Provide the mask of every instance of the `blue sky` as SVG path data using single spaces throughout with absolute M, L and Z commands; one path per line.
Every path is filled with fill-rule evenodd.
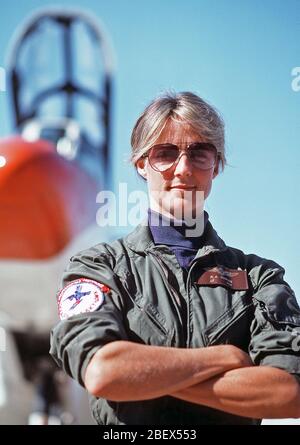
M 130 133 L 138 115 L 152 98 L 164 89 L 189 90 L 199 94 L 219 109 L 225 121 L 227 158 L 230 165 L 214 182 L 214 187 L 206 205 L 211 220 L 219 234 L 228 244 L 249 252 L 273 259 L 286 268 L 286 278 L 296 292 L 300 301 L 299 221 L 300 111 L 300 93 L 292 89 L 292 69 L 300 65 L 300 0 L 294 0 L 158 0 L 146 1 L 128 0 L 80 1 L 51 2 L 51 5 L 62 5 L 79 7 L 89 11 L 103 22 L 110 35 L 116 58 L 114 89 L 113 155 L 114 165 L 114 183 L 128 182 L 129 190 L 144 189 L 143 185 L 126 161 L 130 152 Z M 0 49 L 0 66 L 5 66 L 5 57 L 9 40 L 19 23 L 36 9 L 46 5 L 45 1 L 13 0 L 5 4 L 1 20 Z M 0 97 L 0 137 L 12 132 L 7 94 L 1 92 Z

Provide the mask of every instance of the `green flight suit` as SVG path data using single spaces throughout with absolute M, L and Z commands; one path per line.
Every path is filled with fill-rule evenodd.
M 180 267 L 175 256 L 167 246 L 154 244 L 148 224 L 142 224 L 124 238 L 108 244 L 103 243 L 80 253 L 72 258 L 63 278 L 63 286 L 82 277 L 105 284 L 111 291 L 104 296 L 104 302 L 98 310 L 73 316 L 58 323 L 51 332 L 51 354 L 62 369 L 82 385 L 86 368 L 94 353 L 105 344 L 117 340 L 126 340 L 148 345 L 168 346 L 184 348 L 197 348 L 220 344 L 232 344 L 249 353 L 255 365 L 273 366 L 287 371 L 299 379 L 300 373 L 300 312 L 294 293 L 284 279 L 284 269 L 274 262 L 252 254 L 246 255 L 240 250 L 226 246 L 208 220 L 203 237 L 204 241 L 188 271 Z M 91 410 L 97 424 L 199 425 L 204 424 L 259 424 L 260 420 L 238 416 L 166 396 L 157 399 L 132 402 L 115 402 L 91 397 Z M 199 285 L 198 280 L 207 270 L 245 270 L 249 289 L 233 289 L 229 282 L 219 285 L 208 283 Z

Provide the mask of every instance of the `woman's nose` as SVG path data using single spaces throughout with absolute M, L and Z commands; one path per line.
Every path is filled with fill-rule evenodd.
M 177 161 L 174 173 L 175 175 L 184 176 L 191 176 L 192 172 L 192 165 L 187 154 L 185 153 L 181 153 L 178 160 Z

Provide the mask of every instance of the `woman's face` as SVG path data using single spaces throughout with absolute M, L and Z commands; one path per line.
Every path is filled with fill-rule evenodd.
M 148 158 L 142 158 L 137 163 L 137 167 L 138 171 L 147 181 L 151 209 L 170 217 L 174 217 L 177 219 L 188 219 L 198 217 L 203 211 L 204 201 L 209 195 L 214 177 L 218 174 L 218 166 L 216 161 L 216 165 L 208 170 L 202 170 L 195 167 L 184 152 L 180 157 L 178 163 L 168 170 L 164 172 L 159 172 L 155 170 L 150 166 Z M 168 143 L 176 144 L 180 148 L 186 148 L 186 145 L 193 142 L 202 142 L 205 140 L 187 124 L 183 122 L 177 122 L 169 120 L 155 144 Z

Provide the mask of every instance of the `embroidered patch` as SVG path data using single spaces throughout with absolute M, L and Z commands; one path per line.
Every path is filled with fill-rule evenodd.
M 230 288 L 234 290 L 248 290 L 248 283 L 247 272 L 244 270 L 231 269 L 220 266 L 218 266 L 207 270 L 197 279 L 197 284 L 209 286 L 218 285 L 224 286 Z
M 104 294 L 110 291 L 108 287 L 98 282 L 85 278 L 81 278 L 70 283 L 60 291 L 57 297 L 58 310 L 61 321 L 75 315 L 87 312 L 92 312 L 99 308 L 104 303 Z

